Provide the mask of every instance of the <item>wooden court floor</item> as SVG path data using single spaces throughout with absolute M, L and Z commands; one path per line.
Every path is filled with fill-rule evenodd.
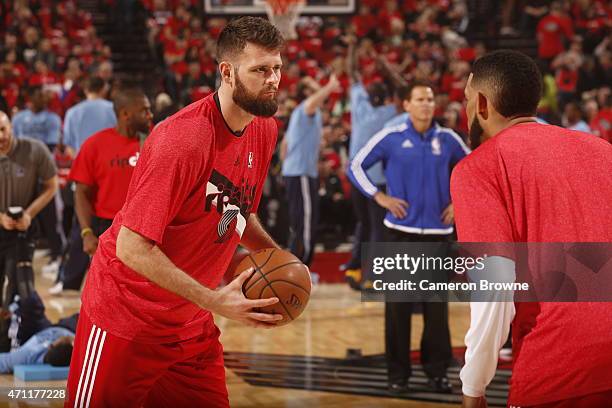
M 322 284 L 315 287 L 308 308 L 299 319 L 287 326 L 270 330 L 252 329 L 220 317 L 215 320 L 222 333 L 221 338 L 225 351 L 234 352 L 267 353 L 342 358 L 348 348 L 361 349 L 363 355 L 384 353 L 383 305 L 379 303 L 362 303 L 359 294 L 350 290 L 345 284 Z M 397 399 L 359 396 L 337 393 L 254 386 L 248 384 L 230 370 L 227 370 L 227 383 L 231 406 L 247 408 L 264 407 L 306 407 L 310 408 L 345 407 L 363 408 L 372 407 L 445 408 L 458 406 L 449 404 L 429 403 Z M 47 307 L 47 315 L 53 321 L 78 311 L 80 304 L 78 293 L 57 297 L 50 297 L 47 292 L 53 281 L 41 275 L 40 268 L 45 258 L 37 258 L 35 263 L 36 286 Z M 469 324 L 469 308 L 467 304 L 453 303 L 449 309 L 452 346 L 461 346 Z M 10 388 L 23 387 L 65 387 L 65 381 L 37 382 L 24 383 L 8 375 L 0 375 L 0 391 L 5 395 Z M 7 402 L 7 397 L 0 398 L 0 407 L 63 407 L 63 401 L 37 402 L 20 400 Z M 423 323 L 421 315 L 415 315 L 412 322 L 412 348 L 418 350 Z

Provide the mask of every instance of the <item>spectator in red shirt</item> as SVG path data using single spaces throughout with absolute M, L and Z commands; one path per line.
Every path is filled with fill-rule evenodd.
M 377 24 L 376 19 L 372 17 L 371 10 L 367 4 L 362 2 L 359 7 L 358 14 L 353 17 L 351 21 L 356 30 L 355 33 L 360 38 L 366 36 L 376 28 Z
M 51 85 L 58 84 L 59 82 L 56 75 L 50 71 L 48 65 L 42 60 L 36 60 L 34 64 L 35 73 L 30 77 L 29 82 L 29 86 Z
M 591 119 L 589 124 L 592 130 L 594 135 L 598 136 L 607 141 L 612 143 L 612 97 L 608 95 L 607 99 L 599 112 Z
M 550 13 L 539 21 L 537 28 L 537 37 L 539 44 L 538 53 L 540 58 L 546 60 L 550 60 L 565 50 L 564 41 L 570 40 L 574 36 L 572 20 L 566 15 L 560 2 L 556 1 L 550 5 Z
M 579 74 L 579 69 L 583 62 L 583 58 L 581 54 L 573 50 L 558 55 L 552 62 L 552 68 L 555 69 L 555 76 L 558 92 L 558 100 L 561 110 L 567 102 L 575 98 L 575 94 L 577 89 Z
M 392 27 L 395 20 L 402 22 L 404 18 L 400 11 L 398 9 L 398 4 L 396 0 L 387 0 L 382 8 L 382 10 L 378 16 L 379 20 L 379 25 L 382 30 L 383 35 L 387 36 L 392 33 Z
M 470 68 L 469 64 L 464 61 L 455 61 L 451 63 L 450 72 L 442 77 L 442 82 L 441 89 L 443 93 L 448 93 L 450 101 L 462 101 L 464 97 L 463 93 L 466 83 Z

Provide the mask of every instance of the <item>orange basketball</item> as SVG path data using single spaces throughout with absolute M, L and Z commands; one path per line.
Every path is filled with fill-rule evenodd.
M 284 316 L 283 320 L 276 322 L 276 325 L 285 325 L 296 319 L 304 310 L 309 300 L 311 289 L 311 280 L 309 270 L 299 259 L 289 252 L 274 248 L 268 248 L 248 254 L 238 265 L 235 270 L 234 277 L 251 267 L 255 269 L 251 277 L 243 284 L 243 292 L 248 299 L 263 299 L 277 296 L 279 302 L 273 305 L 258 309 L 261 313 L 280 314 Z

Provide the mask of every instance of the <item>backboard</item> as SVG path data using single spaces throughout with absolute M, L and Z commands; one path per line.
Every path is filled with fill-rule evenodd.
M 240 14 L 265 14 L 266 12 L 264 5 L 265 0 L 204 0 L 204 6 L 206 14 L 229 14 L 233 15 Z M 355 12 L 355 4 L 356 0 L 306 0 L 306 3 L 300 14 L 349 14 Z

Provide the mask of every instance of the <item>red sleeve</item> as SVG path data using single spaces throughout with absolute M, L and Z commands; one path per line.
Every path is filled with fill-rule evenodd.
M 199 126 L 190 126 L 172 121 L 156 127 L 145 143 L 132 177 L 125 205 L 122 211 L 124 226 L 156 242 L 161 244 L 166 227 L 172 223 L 187 198 L 195 190 L 205 168 L 211 147 L 211 131 L 203 129 Z
M 494 170 L 497 166 L 496 154 L 478 156 L 478 161 L 472 160 L 476 157 L 468 157 L 457 165 L 451 176 L 451 195 L 455 213 L 455 220 L 459 242 L 464 243 L 483 243 L 481 244 L 466 244 L 464 248 L 480 256 L 500 256 L 510 259 L 516 259 L 515 255 L 512 223 L 506 207 L 500 188 L 497 184 L 498 178 Z
M 68 180 L 92 186 L 96 185 L 95 164 L 96 153 L 95 150 L 95 138 L 91 138 L 82 145 L 72 165 Z
M 466 158 L 455 167 L 451 177 L 451 196 L 454 207 L 458 238 L 462 242 L 514 242 L 512 223 L 501 192 L 501 188 L 498 184 L 497 158 L 494 150 L 489 148 L 485 152 L 474 151 L 475 156 Z M 491 146 L 483 146 L 480 148 L 486 148 Z
M 266 141 L 266 146 L 268 149 L 266 152 L 267 156 L 266 157 L 265 165 L 258 179 L 257 190 L 256 189 L 255 199 L 250 211 L 252 213 L 257 213 L 258 207 L 260 202 L 263 189 L 268 173 L 271 160 L 276 147 L 276 145 L 278 134 L 278 127 L 275 120 L 268 120 L 269 125 L 266 126 L 267 132 L 271 132 L 271 135 L 266 134 L 264 137 Z

